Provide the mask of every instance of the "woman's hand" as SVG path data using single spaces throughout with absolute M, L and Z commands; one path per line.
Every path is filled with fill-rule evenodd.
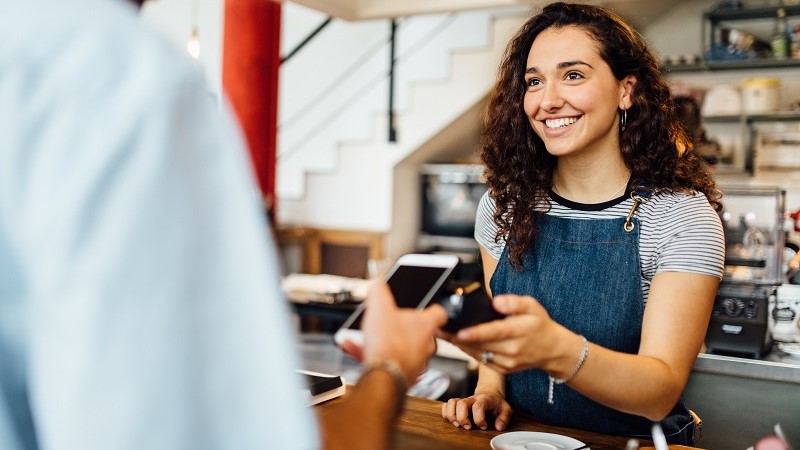
M 485 353 L 490 352 L 493 356 L 488 363 L 489 367 L 501 373 L 507 373 L 532 368 L 540 368 L 550 371 L 555 376 L 562 375 L 562 364 L 558 364 L 558 359 L 574 353 L 574 346 L 580 347 L 579 338 L 573 333 L 552 320 L 542 305 L 532 297 L 506 294 L 496 296 L 493 300 L 493 305 L 497 311 L 507 315 L 505 319 L 485 323 L 461 330 L 455 335 L 447 336 L 448 340 L 479 361 L 484 360 Z M 567 373 L 572 366 L 567 365 L 563 369 Z M 569 348 L 564 346 L 574 344 Z
M 456 427 L 462 426 L 466 429 L 471 429 L 473 424 L 483 430 L 487 429 L 487 418 L 494 418 L 494 428 L 499 431 L 504 430 L 509 422 L 513 411 L 501 394 L 477 393 L 475 395 L 461 399 L 451 399 L 442 405 L 442 416 Z M 470 421 L 470 412 L 472 417 Z

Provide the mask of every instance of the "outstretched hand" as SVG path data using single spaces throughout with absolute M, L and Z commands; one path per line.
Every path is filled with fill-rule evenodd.
M 376 282 L 371 285 L 367 298 L 362 327 L 365 340 L 363 348 L 349 341 L 342 342 L 342 349 L 357 360 L 384 359 L 396 361 L 405 374 L 409 386 L 414 384 L 418 375 L 425 367 L 427 361 L 435 351 L 434 337 L 437 330 L 447 322 L 447 313 L 440 305 L 432 305 L 423 310 L 403 308 L 397 307 L 391 292 L 384 282 Z

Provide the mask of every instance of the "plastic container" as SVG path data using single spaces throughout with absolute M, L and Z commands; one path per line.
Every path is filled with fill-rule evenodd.
M 743 102 L 743 111 L 748 114 L 761 113 L 772 113 L 777 111 L 779 107 L 780 95 L 780 79 L 776 78 L 768 78 L 748 78 L 743 81 L 743 91 L 742 96 Z
M 728 84 L 721 84 L 713 87 L 705 94 L 703 104 L 701 108 L 701 113 L 703 117 L 714 116 L 737 115 L 742 113 L 742 103 L 740 91 L 736 86 Z

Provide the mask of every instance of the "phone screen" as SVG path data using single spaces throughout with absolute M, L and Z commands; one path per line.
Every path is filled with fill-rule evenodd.
M 400 265 L 395 268 L 386 281 L 393 295 L 398 306 L 408 308 L 416 308 L 424 301 L 428 302 L 435 293 L 430 291 L 440 280 L 445 273 L 451 270 L 451 268 L 445 267 L 432 267 L 420 266 Z M 355 318 L 346 328 L 355 329 L 359 329 L 363 310 L 363 305 L 361 305 Z

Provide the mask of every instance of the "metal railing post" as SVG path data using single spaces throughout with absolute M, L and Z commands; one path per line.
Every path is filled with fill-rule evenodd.
M 397 131 L 395 127 L 394 100 L 394 87 L 395 65 L 395 57 L 396 37 L 397 21 L 393 18 L 391 21 L 390 46 L 389 82 L 388 118 L 388 141 L 393 143 L 397 141 Z

